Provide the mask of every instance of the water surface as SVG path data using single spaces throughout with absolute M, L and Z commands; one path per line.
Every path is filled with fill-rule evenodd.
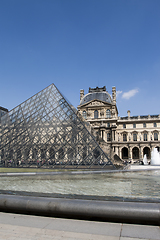
M 75 175 L 71 174 L 59 175 L 46 175 L 24 176 L 0 177 L 0 190 L 21 191 L 31 192 L 48 193 L 71 194 L 85 195 L 122 197 L 129 198 L 160 198 L 160 170 L 156 171 L 130 172 L 107 173 L 99 174 L 79 174 Z

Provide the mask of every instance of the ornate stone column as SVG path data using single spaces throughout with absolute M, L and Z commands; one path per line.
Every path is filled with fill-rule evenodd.
M 139 148 L 139 156 L 141 162 L 143 159 L 142 147 L 140 145 Z
M 128 159 L 131 160 L 132 160 L 132 151 L 130 146 L 128 144 Z
M 133 161 L 133 154 L 131 146 L 130 149 L 130 160 Z

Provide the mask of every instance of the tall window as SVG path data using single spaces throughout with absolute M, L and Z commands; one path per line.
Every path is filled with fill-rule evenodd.
M 107 123 L 107 127 L 110 127 L 110 123 Z
M 156 131 L 154 134 L 154 140 L 157 141 L 158 139 L 158 133 Z
M 98 110 L 95 110 L 94 113 L 94 118 L 98 118 Z
M 136 147 L 135 146 L 132 150 L 132 153 L 133 159 L 139 159 L 139 149 Z
M 143 123 L 143 128 L 146 128 L 146 123 Z
M 143 135 L 144 139 L 142 140 L 147 141 L 147 133 L 143 133 L 145 134 Z
M 123 141 L 127 141 L 127 134 L 125 132 L 123 135 Z
M 106 118 L 111 118 L 111 113 L 109 109 L 107 109 L 106 112 Z
M 123 124 L 123 128 L 126 128 L 126 124 Z
M 157 127 L 157 123 L 154 123 L 153 126 L 156 127 Z
M 134 128 L 136 128 L 136 124 L 134 122 L 133 127 Z
M 87 119 L 87 112 L 85 111 L 83 111 L 83 118 L 86 119 Z
M 133 135 L 133 141 L 137 141 L 137 134 L 135 132 Z
M 109 133 L 107 133 L 107 141 L 111 141 L 111 134 Z

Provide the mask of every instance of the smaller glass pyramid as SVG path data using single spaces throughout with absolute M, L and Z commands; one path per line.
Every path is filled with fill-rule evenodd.
M 0 145 L 0 166 L 11 167 L 33 167 L 56 168 L 102 168 L 107 167 L 114 168 L 114 166 L 100 147 L 83 123 L 76 114 L 75 110 L 71 106 L 65 99 L 53 83 L 51 85 L 30 98 L 3 116 L 1 120 Z

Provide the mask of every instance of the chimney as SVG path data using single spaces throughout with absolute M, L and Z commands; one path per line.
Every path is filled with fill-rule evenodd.
M 84 90 L 82 88 L 80 91 L 80 100 L 83 98 L 84 94 Z
M 127 111 L 128 115 L 128 118 L 130 118 L 130 110 Z

